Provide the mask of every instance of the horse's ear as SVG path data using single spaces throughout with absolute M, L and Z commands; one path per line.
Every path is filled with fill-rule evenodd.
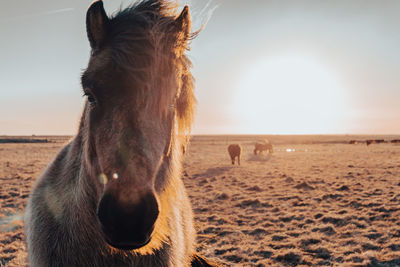
M 191 26 L 191 22 L 189 10 L 189 7 L 186 5 L 179 16 L 175 19 L 175 23 L 178 30 L 178 42 L 181 43 L 186 43 L 188 40 L 190 36 Z
M 86 17 L 86 25 L 88 38 L 92 49 L 99 48 L 106 37 L 107 29 L 109 21 L 103 6 L 103 1 L 99 0 L 92 3 L 87 12 Z

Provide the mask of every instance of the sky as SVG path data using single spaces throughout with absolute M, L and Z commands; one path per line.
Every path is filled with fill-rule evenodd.
M 187 0 L 191 8 L 194 30 L 207 21 L 206 27 L 192 43 L 189 56 L 193 63 L 193 74 L 196 79 L 196 95 L 198 102 L 193 130 L 193 134 L 400 134 L 400 17 L 400 0 L 359 0 Z M 80 74 L 87 64 L 90 50 L 86 35 L 85 20 L 86 11 L 91 2 L 84 0 L 3 0 L 0 12 L 0 101 L 0 135 L 45 135 L 63 134 L 72 135 L 76 133 L 84 102 L 80 85 Z M 104 0 L 105 9 L 109 15 L 131 1 Z

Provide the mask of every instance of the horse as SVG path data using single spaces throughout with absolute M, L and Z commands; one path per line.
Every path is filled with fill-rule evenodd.
M 198 33 L 191 33 L 191 22 L 188 5 L 178 14 L 171 3 L 160 0 L 143 0 L 109 17 L 106 13 L 101 0 L 93 3 L 88 9 L 86 16 L 86 30 L 91 49 L 88 65 L 81 77 L 81 83 L 86 99 L 77 135 L 62 149 L 37 180 L 30 195 L 24 218 L 25 230 L 30 266 L 208 266 L 207 261 L 195 253 L 195 232 L 191 205 L 181 177 L 181 168 L 182 147 L 190 130 L 195 106 L 194 89 L 194 80 L 191 73 L 191 63 L 185 54 L 190 42 Z
M 270 140 L 264 139 L 266 140 L 262 140 L 256 141 L 254 151 L 253 151 L 255 156 L 256 155 L 262 153 L 263 151 L 267 151 L 271 154 L 273 153 L 273 149 L 272 144 L 268 141 Z
M 375 140 L 369 139 L 367 140 L 366 141 L 366 145 L 369 146 L 371 144 L 376 143 Z
M 356 140 L 351 140 L 350 139 L 349 144 L 358 144 L 358 141 Z
M 241 153 L 242 149 L 241 146 L 238 144 L 231 144 L 228 146 L 228 150 L 233 166 L 235 163 L 235 159 L 237 156 L 237 160 L 239 166 L 240 164 Z

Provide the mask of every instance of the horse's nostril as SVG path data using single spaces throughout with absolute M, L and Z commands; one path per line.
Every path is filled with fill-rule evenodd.
M 137 202 L 122 201 L 118 201 L 110 194 L 103 195 L 98 207 L 98 216 L 106 241 L 117 248 L 128 249 L 137 248 L 143 246 L 149 242 L 154 225 L 159 213 L 157 201 L 153 194 L 149 193 L 140 198 Z
M 113 216 L 109 216 L 113 213 L 114 204 L 114 200 L 113 200 L 111 195 L 105 195 L 101 200 L 98 207 L 98 216 L 99 220 L 103 226 L 112 226 L 114 223 L 115 219 Z

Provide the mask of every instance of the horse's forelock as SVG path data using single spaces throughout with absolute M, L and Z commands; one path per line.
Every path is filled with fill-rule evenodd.
M 176 109 L 179 133 L 183 135 L 189 132 L 193 117 L 195 100 L 193 89 L 193 79 L 190 71 L 191 67 L 191 62 L 184 53 L 188 48 L 188 39 L 194 37 L 194 35 L 189 36 L 183 41 L 181 30 L 176 24 L 177 12 L 177 6 L 168 1 L 147 0 L 131 6 L 117 13 L 110 19 L 108 39 L 108 44 L 111 48 L 111 60 L 115 66 L 131 73 L 137 83 L 138 90 L 147 90 L 151 88 L 159 92 L 151 92 L 153 96 L 158 94 L 157 98 L 151 97 L 150 102 L 154 101 L 160 115 L 165 115 L 172 97 L 176 97 Z M 179 88 L 177 93 L 167 86 L 175 81 L 168 79 L 176 79 L 176 76 L 166 75 L 170 72 L 173 67 L 178 78 Z M 144 95 L 150 92 L 140 92 Z

